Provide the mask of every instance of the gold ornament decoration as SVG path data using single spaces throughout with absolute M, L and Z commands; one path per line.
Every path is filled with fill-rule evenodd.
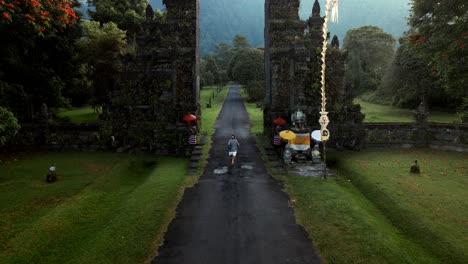
M 321 135 L 327 129 L 327 125 L 329 124 L 328 113 L 326 110 L 326 85 L 325 80 L 326 74 L 326 55 L 328 42 L 327 38 L 328 34 L 328 24 L 330 11 L 332 11 L 331 16 L 332 14 L 332 21 L 337 23 L 338 19 L 338 0 L 327 0 L 326 4 L 324 21 L 323 26 L 323 43 L 321 55 L 322 66 L 321 71 L 321 109 L 320 113 L 321 117 L 320 116 L 319 122 L 321 126 Z

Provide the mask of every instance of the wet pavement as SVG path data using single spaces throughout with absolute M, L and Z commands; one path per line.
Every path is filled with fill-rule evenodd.
M 186 191 L 182 200 L 177 209 L 177 216 L 170 225 L 165 236 L 165 241 L 153 263 L 162 264 L 168 263 L 207 264 L 258 264 L 265 263 L 272 264 L 292 263 L 290 264 L 320 263 L 312 242 L 302 227 L 296 224 L 292 208 L 289 207 L 289 197 L 281 189 L 281 185 L 267 173 L 254 137 L 249 131 L 250 126 L 247 112 L 237 86 L 232 85 L 216 123 L 216 129 L 208 163 L 198 184 Z M 229 166 L 227 142 L 231 134 L 235 134 L 241 144 L 235 166 Z

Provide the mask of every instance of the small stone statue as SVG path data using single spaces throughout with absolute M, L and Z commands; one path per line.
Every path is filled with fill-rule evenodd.
M 296 130 L 303 130 L 305 126 L 306 122 L 306 116 L 302 111 L 298 110 L 292 114 L 291 117 L 291 121 L 293 125 L 294 127 L 295 125 Z
M 287 146 L 283 154 L 283 160 L 285 164 L 291 164 L 292 162 L 292 156 L 291 152 Z
M 410 171 L 411 173 L 420 174 L 420 168 L 416 159 L 414 165 L 412 165 Z
M 320 155 L 319 146 L 320 145 L 316 144 L 313 149 L 311 155 L 312 153 L 312 162 L 315 163 L 320 163 L 321 161 Z
M 429 111 L 428 113 L 427 108 L 423 100 L 415 111 L 413 111 L 414 116 L 417 122 L 421 123 L 426 121 L 429 116 Z
M 46 182 L 48 183 L 52 183 L 56 181 L 57 181 L 56 171 L 56 167 L 55 166 L 51 166 L 49 169 L 49 172 L 46 177 Z
M 46 120 L 50 119 L 49 118 L 49 114 L 47 105 L 44 102 L 41 106 L 41 113 L 40 111 L 41 115 L 41 119 Z

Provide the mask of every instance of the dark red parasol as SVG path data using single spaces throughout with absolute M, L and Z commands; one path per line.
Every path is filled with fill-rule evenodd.
M 275 119 L 274 118 L 273 123 L 276 125 L 284 125 L 288 122 L 286 120 L 280 117 L 279 117 Z
M 195 115 L 191 114 L 186 114 L 188 115 L 183 116 L 182 120 L 186 122 L 191 122 L 197 120 L 197 117 Z

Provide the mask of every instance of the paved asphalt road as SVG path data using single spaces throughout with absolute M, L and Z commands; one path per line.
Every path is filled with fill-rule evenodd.
M 153 263 L 162 264 L 168 263 L 187 264 L 246 264 L 319 263 L 320 261 L 314 249 L 313 243 L 303 228 L 296 224 L 292 210 L 288 204 L 288 198 L 279 185 L 266 171 L 254 138 L 249 131 L 249 119 L 238 87 L 232 85 L 217 121 L 215 133 L 208 163 L 198 184 L 186 192 L 177 210 L 177 216 L 170 225 L 165 237 L 165 241 Z M 226 174 L 214 174 L 215 170 L 228 166 L 227 141 L 232 133 L 236 134 L 240 144 L 237 162 Z

